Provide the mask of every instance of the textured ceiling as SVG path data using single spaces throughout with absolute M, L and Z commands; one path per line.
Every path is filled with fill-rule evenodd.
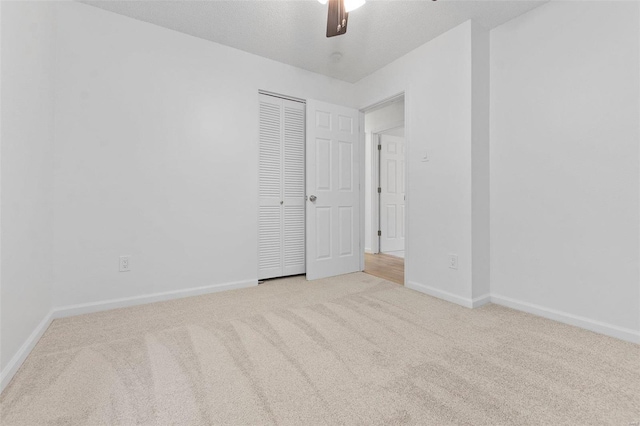
M 446 0 L 432 1 L 370 0 L 362 7 L 350 13 L 347 35 L 325 38 L 327 11 L 327 5 L 322 5 L 316 0 L 276 0 L 196 1 L 192 0 L 172 1 L 143 0 L 139 1 L 103 0 L 95 1 L 87 0 L 83 2 L 106 10 L 236 48 L 298 67 L 350 82 L 355 82 L 430 40 L 469 19 L 473 19 L 489 30 L 544 3 L 544 1 L 512 0 L 487 1 L 483 0 L 468 1 Z

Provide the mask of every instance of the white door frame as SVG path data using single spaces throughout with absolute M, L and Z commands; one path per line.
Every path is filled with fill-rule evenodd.
M 366 170 L 365 163 L 366 156 L 365 153 L 366 138 L 365 131 L 365 114 L 364 110 L 359 110 L 359 136 L 360 158 L 359 184 L 360 208 L 360 236 L 359 241 L 360 271 L 364 271 L 365 267 L 365 258 L 364 254 L 365 240 L 365 185 L 366 179 L 365 170 Z
M 405 194 L 406 198 L 405 203 L 405 241 L 404 274 L 405 286 L 407 282 L 409 274 L 409 250 L 410 228 L 409 213 L 410 194 L 409 175 L 410 163 L 409 159 L 410 145 L 410 90 L 405 90 L 400 92 L 360 109 L 361 115 L 361 135 L 362 141 L 361 160 L 363 165 L 365 164 L 365 155 L 364 116 L 365 112 L 375 109 L 390 103 L 399 98 L 404 96 L 404 122 L 393 123 L 385 128 L 377 128 L 372 130 L 370 140 L 372 152 L 371 161 L 372 178 L 371 193 L 371 213 L 372 217 L 371 224 L 372 230 L 364 230 L 364 219 L 365 211 L 364 207 L 365 195 L 365 171 L 363 166 L 361 171 L 361 225 L 362 229 L 361 238 L 361 269 L 364 270 L 364 262 L 365 232 L 371 232 L 372 240 L 372 252 L 379 253 L 379 242 L 377 234 L 379 223 L 377 188 L 373 183 L 377 181 L 379 154 L 377 151 L 377 140 L 374 135 L 400 127 L 404 126 L 405 130 Z

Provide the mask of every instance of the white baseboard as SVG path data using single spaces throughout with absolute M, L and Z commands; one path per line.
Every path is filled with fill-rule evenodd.
M 17 352 L 11 359 L 5 368 L 0 373 L 0 392 L 2 392 L 9 383 L 38 342 L 53 320 L 52 313 L 50 311 L 38 325 Z
M 488 292 L 487 294 L 480 296 L 476 298 L 472 299 L 472 308 L 476 308 L 484 305 L 491 302 L 491 296 Z
M 429 295 L 441 299 L 469 308 L 478 307 L 489 302 L 490 298 L 489 294 L 473 299 L 469 298 L 465 298 L 461 296 L 438 289 L 422 284 L 411 281 L 406 283 L 406 287 Z
M 508 297 L 492 294 L 489 300 L 493 303 L 553 320 L 586 329 L 591 331 L 634 343 L 640 343 L 640 331 L 624 328 L 583 317 L 517 300 Z
M 259 280 L 246 280 L 234 282 L 159 293 L 81 304 L 65 306 L 52 309 L 35 329 L 4 369 L 0 373 L 0 393 L 4 390 L 44 333 L 54 319 L 90 313 L 163 301 L 212 293 L 228 290 L 245 288 L 257 286 Z
M 479 307 L 489 302 L 507 307 L 578 327 L 633 343 L 640 343 L 640 331 L 624 328 L 583 317 L 574 315 L 564 312 L 494 294 L 488 294 L 472 299 L 463 297 L 438 289 L 422 284 L 411 281 L 407 283 L 406 287 L 468 308 L 474 308 Z
M 192 288 L 151 294 L 109 300 L 89 303 L 64 306 L 52 309 L 52 315 L 54 319 L 120 308 L 164 301 L 181 298 L 195 296 L 229 290 L 246 288 L 258 285 L 258 280 L 247 280 Z

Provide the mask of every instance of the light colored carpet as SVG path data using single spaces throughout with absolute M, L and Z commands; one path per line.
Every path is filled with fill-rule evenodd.
M 2 425 L 76 424 L 81 425 L 122 424 L 168 425 L 249 424 L 318 425 L 322 424 L 521 425 L 626 425 L 640 421 L 640 347 L 600 335 L 494 305 L 471 310 L 442 301 L 362 273 L 308 283 L 301 276 L 269 282 L 258 287 L 55 320 L 0 399 Z

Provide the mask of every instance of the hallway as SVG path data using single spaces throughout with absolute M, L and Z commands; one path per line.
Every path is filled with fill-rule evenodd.
M 404 285 L 404 258 L 382 253 L 376 254 L 365 253 L 365 268 L 364 272 L 371 275 L 388 280 L 401 285 Z

